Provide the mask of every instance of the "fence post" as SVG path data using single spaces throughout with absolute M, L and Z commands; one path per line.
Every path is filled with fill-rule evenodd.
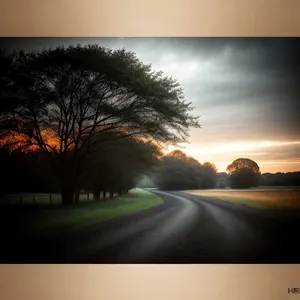
M 87 191 L 87 201 L 89 201 L 89 191 Z
M 50 199 L 50 206 L 52 206 L 52 195 L 50 193 L 49 197 Z

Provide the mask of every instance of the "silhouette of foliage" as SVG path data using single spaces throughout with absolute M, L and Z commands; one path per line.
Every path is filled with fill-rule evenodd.
M 261 177 L 261 184 L 264 186 L 300 186 L 300 172 L 299 171 L 297 172 L 280 173 L 280 172 L 274 174 L 268 173 L 262 174 Z
M 225 172 L 221 172 L 217 174 L 218 178 L 217 188 L 223 189 L 229 186 L 229 180 L 228 182 L 229 175 Z
M 160 166 L 158 167 L 154 176 L 154 181 L 157 187 L 161 189 L 170 190 L 200 189 L 205 189 L 214 188 L 217 183 L 217 171 L 215 165 L 211 163 L 207 162 L 202 165 L 197 160 L 193 158 L 188 156 L 179 150 L 175 150 L 162 158 Z
M 1 167 L 0 178 L 0 193 L 6 193 L 25 192 L 30 193 L 41 192 L 45 193 L 48 192 L 55 193 L 59 192 L 59 184 L 57 180 L 57 176 L 49 166 L 47 157 L 42 151 L 26 152 L 16 150 L 14 151 L 10 151 L 5 148 L 0 148 L 0 163 Z
M 234 172 L 240 169 L 245 168 L 249 168 L 253 170 L 254 172 L 259 173 L 260 173 L 259 167 L 256 162 L 250 159 L 246 158 L 239 158 L 235 160 L 229 165 L 228 165 L 226 170 L 230 176 L 233 172 Z
M 38 52 L 27 52 L 21 51 L 10 54 L 1 51 L 2 70 L 1 75 L 2 89 L 1 93 L 0 140 L 13 149 L 39 149 L 47 155 L 59 179 L 63 204 L 73 204 L 74 194 L 89 154 L 102 143 L 109 139 L 107 133 L 112 133 L 115 139 L 125 136 L 152 139 L 158 142 L 174 144 L 187 141 L 189 127 L 199 128 L 198 118 L 191 115 L 192 108 L 185 98 L 179 83 L 175 79 L 163 76 L 162 72 L 153 71 L 152 66 L 143 64 L 134 53 L 124 50 L 112 50 L 95 45 L 62 47 Z
M 202 167 L 203 169 L 203 179 L 201 188 L 205 189 L 209 189 L 217 187 L 216 186 L 218 181 L 217 170 L 216 166 L 212 163 L 208 162 L 204 162 Z
M 229 181 L 230 187 L 235 188 L 246 188 L 255 187 L 260 185 L 260 170 L 258 164 L 254 161 L 250 159 L 244 158 L 241 158 L 237 159 L 231 164 L 227 167 L 227 171 L 230 176 L 229 177 Z
M 158 157 L 161 155 L 160 148 L 154 144 L 148 141 L 137 140 L 132 138 L 125 138 L 108 142 L 102 145 L 101 149 L 93 154 L 93 156 L 89 160 L 90 164 L 85 175 L 83 174 L 85 181 L 84 185 L 94 192 L 94 198 L 99 199 L 101 191 L 105 199 L 107 191 L 111 195 L 114 193 L 122 194 L 134 187 L 135 187 L 141 175 L 148 175 L 158 162 Z

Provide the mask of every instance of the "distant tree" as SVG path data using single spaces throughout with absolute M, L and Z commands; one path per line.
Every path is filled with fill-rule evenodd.
M 261 175 L 261 184 L 264 186 L 300 186 L 300 172 L 298 171 L 299 172 L 279 173 L 273 174 L 269 173 L 265 173 Z
M 162 157 L 160 167 L 156 171 L 154 178 L 154 182 L 158 188 L 166 190 L 175 190 L 194 189 L 200 189 L 203 179 L 203 174 L 202 165 L 198 161 L 193 158 L 188 156 L 180 150 L 176 150 Z
M 42 150 L 48 157 L 58 177 L 62 194 L 62 203 L 68 205 L 73 203 L 75 190 L 79 183 L 80 174 L 84 171 L 89 153 L 96 151 L 100 143 L 107 142 L 107 132 L 114 132 L 114 138 L 135 136 L 140 138 L 153 139 L 158 142 L 175 144 L 187 141 L 189 127 L 200 127 L 198 119 L 190 114 L 192 107 L 186 101 L 179 83 L 171 77 L 163 77 L 162 72 L 153 71 L 151 65 L 146 65 L 139 61 L 135 54 L 124 49 L 115 51 L 95 45 L 79 46 L 62 47 L 38 52 L 17 52 L 9 54 L 1 50 L 1 85 L 0 140 L 15 148 L 24 147 Z
M 217 168 L 214 163 L 208 162 L 204 162 L 203 164 L 203 168 L 204 167 L 213 171 L 216 173 L 217 173 Z
M 215 165 L 215 164 L 208 162 L 204 162 L 202 167 L 203 171 L 203 175 L 202 176 L 203 178 L 201 186 L 202 189 L 210 189 L 215 188 L 218 182 L 217 169 Z
M 235 188 L 246 188 L 255 187 L 260 185 L 260 175 L 249 168 L 241 168 L 231 174 L 229 178 L 230 187 Z
M 169 190 L 182 189 L 186 188 L 188 180 L 186 172 L 187 165 L 186 161 L 187 157 L 182 151 L 176 150 L 166 155 L 162 158 L 160 166 L 157 170 L 154 180 L 155 184 L 161 189 Z
M 259 173 L 260 173 L 260 170 L 258 164 L 254 161 L 250 159 L 246 158 L 239 158 L 235 160 L 229 165 L 228 165 L 226 170 L 230 176 L 233 172 L 243 168 L 248 168 L 253 170 L 254 172 Z
M 229 183 L 232 188 L 246 188 L 258 186 L 260 185 L 260 170 L 258 164 L 254 161 L 250 159 L 244 158 L 240 158 L 236 160 L 231 164 L 226 169 L 229 174 Z
M 228 185 L 229 187 L 228 177 L 230 176 L 225 172 L 221 172 L 217 174 L 218 178 L 218 180 L 217 187 L 221 189 L 226 188 Z

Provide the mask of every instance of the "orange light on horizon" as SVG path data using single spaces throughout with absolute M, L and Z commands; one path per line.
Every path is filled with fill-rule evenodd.
M 254 159 L 260 167 L 261 172 L 267 173 L 268 172 L 294 172 L 300 170 L 300 162 L 292 160 L 289 161 L 285 160 L 272 160 L 272 153 L 276 153 L 276 147 L 292 145 L 300 145 L 300 141 L 287 141 L 283 142 L 273 141 L 259 141 L 261 142 L 245 143 L 231 143 L 219 145 L 211 147 L 195 148 L 187 146 L 185 148 L 181 148 L 172 146 L 168 147 L 164 152 L 166 154 L 174 150 L 182 150 L 186 155 L 191 156 L 198 160 L 201 164 L 205 161 L 209 161 L 215 164 L 219 172 L 225 172 L 228 165 L 235 159 L 242 157 Z M 263 159 L 263 155 L 267 155 L 270 156 L 270 160 Z
M 22 147 L 24 152 L 31 151 L 36 151 L 40 149 L 40 147 L 35 139 L 31 138 L 24 134 L 11 131 L 1 141 L 0 139 L 0 146 L 8 146 L 9 149 L 13 151 L 18 149 Z M 47 147 L 48 147 L 48 150 L 51 150 L 51 147 L 56 148 L 58 148 L 60 144 L 59 140 L 54 132 L 50 130 L 43 130 L 42 132 L 41 130 L 41 135 L 42 139 Z
M 255 152 L 254 150 L 262 148 L 276 148 L 277 146 L 292 145 L 296 145 L 300 144 L 300 141 L 279 142 L 271 141 L 263 141 L 249 144 L 245 143 L 237 143 L 225 144 L 212 147 L 197 148 L 181 147 L 177 147 L 170 145 L 165 148 L 160 148 L 164 156 L 175 150 L 180 150 L 188 156 L 190 156 L 202 163 L 208 161 L 215 164 L 219 172 L 226 172 L 227 167 L 234 159 L 234 155 L 236 155 L 235 159 L 241 157 L 248 157 L 252 159 L 257 156 L 258 159 L 254 159 L 258 164 L 262 173 L 273 172 L 292 172 L 300 170 L 300 161 L 286 160 L 271 160 L 272 151 L 264 152 Z M 35 141 L 19 133 L 11 132 L 4 139 L 0 140 L 0 146 L 11 144 L 9 147 L 11 150 L 15 150 L 21 146 L 28 145 L 21 151 L 36 151 L 41 148 L 33 142 Z M 52 151 L 51 147 L 58 150 L 60 146 L 60 139 L 54 131 L 48 130 L 43 130 L 41 134 L 43 140 L 48 147 L 48 150 Z M 269 153 L 270 153 L 270 160 L 260 159 L 259 158 Z M 69 145 L 69 149 L 71 149 L 73 145 Z

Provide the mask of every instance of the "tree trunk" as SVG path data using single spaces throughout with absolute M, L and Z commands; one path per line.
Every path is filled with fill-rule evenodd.
M 103 199 L 106 199 L 106 190 L 103 190 Z
M 114 192 L 110 191 L 110 198 L 113 198 L 114 194 Z
M 63 158 L 65 159 L 62 163 L 61 169 L 60 178 L 62 197 L 62 205 L 67 206 L 72 205 L 74 204 L 75 194 L 78 191 L 76 190 L 80 191 L 79 185 L 80 183 L 80 173 L 78 168 L 76 165 L 76 161 L 72 162 L 68 162 L 67 158 Z
M 74 201 L 74 199 L 75 187 L 72 187 L 72 185 L 66 185 L 62 190 L 62 205 L 66 206 L 73 205 Z
M 100 195 L 101 191 L 97 189 L 94 191 L 94 198 L 95 200 L 99 200 L 100 199 Z
M 80 193 L 80 189 L 77 189 L 75 193 L 75 203 L 78 204 L 79 204 Z

